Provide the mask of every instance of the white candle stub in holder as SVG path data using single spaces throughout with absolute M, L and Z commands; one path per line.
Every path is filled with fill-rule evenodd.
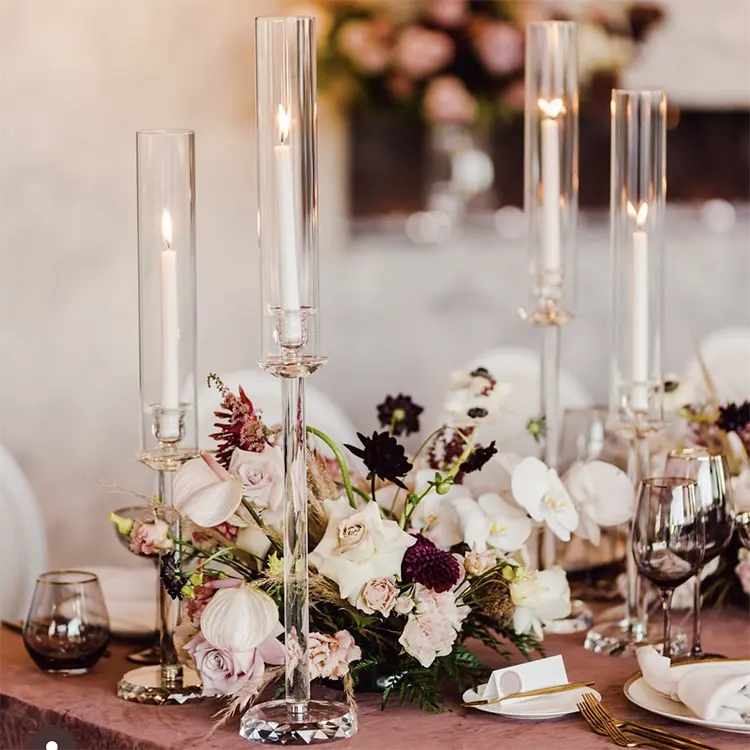
M 562 655 L 549 657 L 493 671 L 483 694 L 482 699 L 490 699 L 569 683 Z

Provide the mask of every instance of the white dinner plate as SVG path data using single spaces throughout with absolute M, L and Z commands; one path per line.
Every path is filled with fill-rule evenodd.
M 624 687 L 624 693 L 631 702 L 640 707 L 653 713 L 682 722 L 718 730 L 743 734 L 750 734 L 750 724 L 740 724 L 729 722 L 711 721 L 697 717 L 688 707 L 681 703 L 670 699 L 652 688 L 645 680 L 639 672 L 628 680 Z M 686 667 L 706 669 L 719 668 L 730 660 L 722 660 L 714 662 L 704 662 L 700 664 L 690 663 L 677 664 L 670 668 L 676 671 Z M 750 669 L 750 659 L 731 660 L 735 663 L 746 663 Z
M 590 688 L 585 687 L 555 694 L 504 701 L 500 703 L 484 705 L 478 705 L 471 708 L 509 718 L 524 720 L 540 720 L 557 718 L 578 712 L 577 704 L 585 693 L 590 693 L 601 701 L 601 696 L 597 691 Z M 470 689 L 462 695 L 464 703 L 481 699 L 487 686 L 481 685 L 476 690 Z

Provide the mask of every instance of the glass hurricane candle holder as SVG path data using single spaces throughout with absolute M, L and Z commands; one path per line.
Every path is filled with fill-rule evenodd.
M 575 237 L 578 203 L 578 120 L 579 114 L 577 24 L 569 22 L 534 22 L 527 25 L 525 77 L 525 207 L 529 231 L 527 246 L 530 282 L 528 304 L 523 313 L 536 323 L 560 325 L 573 315 L 575 294 Z
M 611 105 L 612 140 L 611 159 L 611 260 L 612 288 L 610 394 L 608 426 L 628 442 L 628 472 L 635 490 L 650 473 L 650 435 L 663 428 L 662 324 L 664 297 L 663 261 L 663 221 L 666 198 L 666 97 L 663 92 L 613 90 Z M 660 627 L 648 621 L 643 605 L 635 561 L 630 543 L 626 554 L 627 582 L 626 616 L 620 621 L 600 623 L 587 634 L 585 646 L 598 653 L 633 656 L 638 646 L 661 641 Z M 680 632 L 673 634 L 673 647 L 677 652 L 685 647 L 685 635 Z M 628 532 L 632 541 L 632 522 Z
M 140 378 L 142 441 L 140 459 L 155 469 L 175 470 L 185 458 L 195 454 L 197 446 L 196 387 L 196 294 L 194 133 L 187 130 L 171 131 L 140 131 L 136 138 L 137 163 Z
M 311 699 L 308 650 L 309 616 L 306 443 L 304 380 L 327 360 L 318 352 L 317 131 L 314 20 L 307 17 L 272 17 L 256 19 L 256 100 L 260 267 L 261 271 L 262 350 L 258 365 L 279 378 L 282 391 L 282 443 L 284 458 L 284 622 L 286 651 L 285 699 L 256 704 L 243 717 L 239 735 L 254 742 L 280 744 L 308 744 L 352 737 L 357 731 L 357 717 L 347 704 Z

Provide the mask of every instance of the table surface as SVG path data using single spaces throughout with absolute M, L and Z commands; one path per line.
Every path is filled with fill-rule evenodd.
M 114 693 L 118 679 L 130 666 L 123 657 L 131 647 L 121 643 L 111 643 L 111 658 L 103 659 L 88 676 L 67 678 L 46 675 L 37 670 L 26 653 L 19 634 L 3 629 L 0 635 L 0 747 L 9 750 L 25 748 L 31 735 L 44 727 L 59 726 L 73 734 L 80 750 L 107 748 L 127 750 L 229 750 L 249 747 L 239 736 L 237 718 L 208 737 L 213 714 L 223 705 L 208 699 L 186 706 L 142 706 L 119 700 Z M 476 750 L 480 748 L 502 748 L 506 750 L 532 750 L 564 748 L 583 750 L 614 747 L 607 739 L 593 734 L 578 715 L 545 721 L 516 721 L 461 708 L 453 698 L 448 711 L 439 715 L 424 714 L 416 708 L 393 705 L 383 713 L 379 708 L 379 695 L 364 695 L 359 698 L 360 728 L 356 738 L 335 744 L 341 750 Z M 628 717 L 680 732 L 725 749 L 748 748 L 748 736 L 700 729 L 656 716 L 628 703 L 622 692 L 623 683 L 637 670 L 634 659 L 597 656 L 584 650 L 582 635 L 548 636 L 544 644 L 547 654 L 563 653 L 570 681 L 594 680 L 606 706 L 618 717 Z M 750 648 L 750 620 L 747 612 L 736 610 L 704 613 L 703 649 L 718 651 L 733 657 L 748 657 Z M 493 665 L 502 666 L 496 655 Z

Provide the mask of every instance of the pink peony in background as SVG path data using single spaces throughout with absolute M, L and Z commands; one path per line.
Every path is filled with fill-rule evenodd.
M 459 78 L 450 76 L 437 77 L 429 84 L 424 101 L 423 110 L 426 117 L 431 123 L 462 124 L 470 124 L 475 119 L 477 112 L 477 101 L 469 92 Z
M 452 40 L 444 33 L 430 30 L 420 26 L 412 26 L 407 28 L 401 33 L 394 50 L 394 64 L 398 71 L 407 76 L 414 79 L 420 79 L 425 78 L 439 71 L 452 61 L 454 54 L 454 46 Z
M 474 41 L 478 54 L 489 72 L 498 75 L 504 75 L 520 69 L 523 65 L 524 59 L 524 40 L 522 32 L 516 27 L 508 23 L 497 22 L 477 24 Z

